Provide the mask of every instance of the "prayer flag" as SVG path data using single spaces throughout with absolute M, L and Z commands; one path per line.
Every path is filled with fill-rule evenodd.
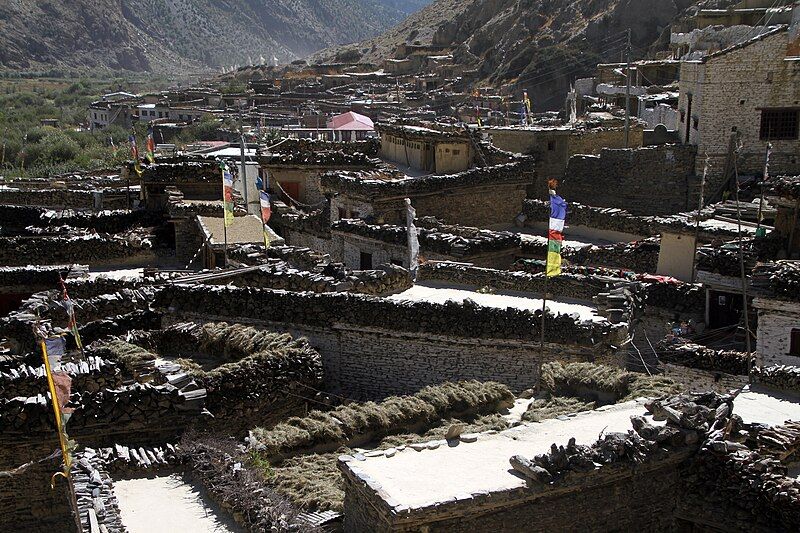
M 155 144 L 153 134 L 153 130 L 151 126 L 148 130 L 147 140 L 146 147 L 146 158 L 152 165 L 155 161 Z
M 224 226 L 229 227 L 234 222 L 234 210 L 233 187 L 233 177 L 228 166 L 225 162 L 221 162 L 221 167 L 223 182 L 223 196 L 224 218 Z
M 260 191 L 260 203 L 264 237 L 265 248 L 268 248 L 270 243 L 269 234 L 267 228 L 267 223 L 271 216 L 271 202 L 269 194 L 265 191 Z
M 271 214 L 271 203 L 269 194 L 265 191 L 260 191 L 260 203 L 262 219 L 262 223 L 266 224 L 270 218 Z
M 546 277 L 553 277 L 561 274 L 561 267 L 562 261 L 561 254 L 561 250 L 563 242 L 563 233 L 567 207 L 567 203 L 563 198 L 556 194 L 555 190 L 551 189 L 550 194 L 551 212 L 550 212 L 548 236 L 548 247 L 546 269 Z
M 138 149 L 135 134 L 132 130 L 128 138 L 130 146 L 131 153 L 134 163 L 134 169 L 139 177 L 142 175 L 142 171 L 140 162 Z
M 526 121 L 531 123 L 532 119 L 531 115 L 532 109 L 531 102 L 529 98 L 527 90 L 525 90 L 523 96 L 523 100 L 526 113 Z
M 407 232 L 409 252 L 409 269 L 412 274 L 413 279 L 416 279 L 419 262 L 419 243 L 417 229 L 414 223 L 416 212 L 411 203 L 410 199 L 406 197 L 405 201 L 407 208 Z
M 63 471 L 57 474 L 69 479 L 72 460 L 68 436 L 64 427 L 69 415 L 65 416 L 63 409 L 69 400 L 69 395 L 71 387 L 71 378 L 64 372 L 53 372 L 51 361 L 56 361 L 60 367 L 60 359 L 64 354 L 64 339 L 60 337 L 52 338 L 43 337 L 40 342 L 48 385 L 55 419 L 56 427 L 59 438 L 63 461 Z M 54 484 L 53 479 L 50 486 Z

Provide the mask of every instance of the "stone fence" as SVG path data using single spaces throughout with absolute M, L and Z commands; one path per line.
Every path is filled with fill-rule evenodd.
M 598 267 L 613 268 L 628 270 L 638 273 L 655 273 L 657 268 L 660 245 L 660 238 L 650 238 L 629 243 L 624 242 L 600 246 L 591 245 L 575 249 L 566 247 L 561 251 L 565 269 L 571 266 Z M 527 240 L 522 240 L 520 254 L 524 258 L 546 259 L 547 250 L 547 239 Z M 534 268 L 537 272 L 541 270 L 537 262 L 517 261 L 516 269 L 523 270 Z
M 262 158 L 266 157 L 270 154 L 280 155 L 293 154 L 303 154 L 324 152 L 328 153 L 332 152 L 336 152 L 348 155 L 359 154 L 363 154 L 369 157 L 373 157 L 377 155 L 380 147 L 380 141 L 377 139 L 369 139 L 351 142 L 340 142 L 309 139 L 283 139 L 279 144 L 269 148 L 265 147 L 259 147 L 259 153 Z
M 478 254 L 496 252 L 519 248 L 521 241 L 519 235 L 503 231 L 479 230 L 475 228 L 465 228 L 457 234 L 449 233 L 437 230 L 420 227 L 418 231 L 418 238 L 421 250 L 449 256 L 462 257 Z M 360 220 L 344 219 L 336 222 L 331 227 L 332 231 L 347 234 L 351 234 L 380 241 L 393 245 L 407 246 L 407 230 L 405 226 L 387 225 L 372 225 Z
M 344 194 L 349 196 L 369 199 L 410 197 L 460 188 L 494 186 L 519 183 L 528 184 L 534 180 L 534 165 L 532 157 L 512 162 L 486 167 L 480 167 L 449 175 L 433 175 L 392 180 L 371 179 L 356 172 L 326 172 L 320 176 L 322 189 L 328 192 Z
M 101 209 L 122 209 L 128 207 L 127 192 L 125 188 L 117 189 L 105 189 L 101 191 L 64 189 L 35 189 L 31 190 L 11 188 L 0 189 L 0 205 L 38 206 L 61 209 L 65 208 L 90 210 Z
M 153 259 L 153 250 L 156 240 L 154 235 L 119 236 L 95 234 L 87 234 L 73 237 L 38 237 L 34 238 L 0 237 L 0 264 L 8 266 L 69 264 L 74 263 L 87 263 L 95 266 L 140 259 Z
M 614 207 L 595 207 L 570 201 L 568 207 L 567 222 L 569 226 L 585 226 L 598 229 L 614 231 L 644 236 L 652 236 L 657 234 L 652 225 L 651 217 L 636 216 L 623 209 Z M 526 218 L 526 223 L 539 222 L 546 223 L 550 215 L 550 205 L 549 201 L 534 199 L 527 199 L 523 202 L 522 213 Z
M 198 183 L 211 183 L 218 182 L 221 190 L 222 184 L 221 168 L 218 161 L 211 159 L 200 159 L 192 160 L 182 157 L 174 158 L 160 158 L 157 163 L 144 166 L 140 182 L 149 184 Z M 131 163 L 129 163 L 129 172 L 135 176 Z
M 215 287 L 194 287 L 176 285 L 163 288 L 154 298 L 154 309 L 176 313 L 193 313 L 198 309 L 205 309 L 219 316 L 330 328 L 339 324 L 467 338 L 539 340 L 540 314 L 511 308 L 497 309 L 470 304 L 393 301 L 377 297 L 342 293 L 328 293 L 318 294 L 285 292 L 266 289 Z M 616 328 L 605 322 L 582 324 L 565 315 L 554 316 L 548 313 L 545 324 L 552 342 L 599 348 L 624 340 L 624 328 Z
M 256 270 L 248 270 L 243 273 L 209 282 L 213 285 L 232 285 L 238 287 L 267 288 L 304 292 L 348 292 L 378 295 L 406 290 L 413 285 L 410 273 L 402 267 L 391 265 L 384 265 L 382 269 L 372 270 L 351 271 L 342 265 L 329 265 L 317 272 L 300 270 L 289 268 L 285 265 L 264 265 Z

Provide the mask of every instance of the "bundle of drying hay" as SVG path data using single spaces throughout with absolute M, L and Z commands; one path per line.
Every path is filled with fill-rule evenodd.
M 272 351 L 276 348 L 282 348 L 297 342 L 287 333 L 279 333 L 261 330 L 252 327 L 239 324 L 229 324 L 223 323 L 206 323 L 199 330 L 199 348 L 202 353 L 211 354 L 220 354 L 227 359 L 239 359 L 263 351 Z
M 582 411 L 588 411 L 596 408 L 596 402 L 591 401 L 589 402 L 573 397 L 552 396 L 548 398 L 535 399 L 529 406 L 527 411 L 523 413 L 522 420 L 526 421 L 537 422 L 548 419 L 556 418 L 560 416 L 564 416 Z
M 342 446 L 356 446 L 365 444 L 391 434 L 406 432 L 419 432 L 446 418 L 494 412 L 513 405 L 514 396 L 507 386 L 498 383 L 470 381 L 459 383 L 449 383 L 427 387 L 413 396 L 390 397 L 379 403 L 369 402 L 344 405 L 328 412 L 314 411 L 304 418 L 292 418 L 268 431 L 258 428 L 251 432 L 250 441 L 268 460 L 275 462 L 299 453 L 314 453 L 330 452 Z
M 87 352 L 91 355 L 118 362 L 126 372 L 138 378 L 153 374 L 155 371 L 154 361 L 157 359 L 157 355 L 137 345 L 125 341 L 119 338 L 112 338 L 105 340 L 96 342 L 88 347 Z
M 567 363 L 553 362 L 542 365 L 541 388 L 552 395 L 582 398 L 592 400 L 606 400 L 605 403 L 614 403 L 642 397 L 661 397 L 680 392 L 680 386 L 670 379 L 659 376 L 652 376 L 628 371 L 615 367 L 585 362 L 581 363 Z

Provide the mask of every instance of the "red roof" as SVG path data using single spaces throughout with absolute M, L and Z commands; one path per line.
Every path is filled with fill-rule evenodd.
M 368 117 L 351 111 L 335 116 L 329 121 L 327 123 L 327 127 L 335 130 L 358 131 L 374 131 L 374 125 L 372 120 Z

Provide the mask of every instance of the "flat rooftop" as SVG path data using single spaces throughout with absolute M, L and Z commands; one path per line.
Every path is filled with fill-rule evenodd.
M 398 447 L 396 453 L 388 457 L 382 452 L 367 452 L 364 461 L 345 456 L 347 469 L 362 478 L 367 477 L 374 488 L 379 486 L 383 497 L 397 511 L 420 509 L 469 498 L 474 494 L 485 494 L 527 487 L 527 480 L 511 468 L 509 460 L 513 455 L 521 455 L 529 458 L 549 451 L 552 444 L 565 445 L 573 436 L 578 444 L 588 445 L 596 441 L 603 433 L 626 432 L 631 429 L 630 416 L 643 415 L 652 423 L 658 425 L 644 407 L 644 398 L 535 423 L 531 422 L 499 432 L 489 432 L 478 434 L 475 441 L 450 444 L 443 440 L 430 442 L 428 446 Z M 764 388 L 747 386 L 734 400 L 734 413 L 740 415 L 746 423 L 758 422 L 772 426 L 782 424 L 789 420 L 800 420 L 800 396 L 780 393 Z
M 400 293 L 389 296 L 390 300 L 423 301 L 437 303 L 445 303 L 449 301 L 460 303 L 469 298 L 480 306 L 504 309 L 509 307 L 534 312 L 542 309 L 542 300 L 537 294 L 533 293 L 515 291 L 497 290 L 490 294 L 476 292 L 479 287 L 434 281 L 419 281 L 411 288 Z M 556 297 L 547 301 L 547 307 L 550 312 L 558 315 L 563 314 L 571 315 L 577 313 L 582 321 L 603 322 L 607 319 L 597 313 L 597 308 L 589 302 Z
M 214 504 L 206 499 L 204 493 L 198 486 L 189 483 L 178 474 L 166 476 L 114 481 L 114 493 L 117 498 L 122 521 L 129 533 L 169 533 L 177 531 L 217 533 L 239 533 L 243 531 L 232 518 Z
M 596 441 L 602 432 L 624 432 L 631 428 L 630 416 L 647 414 L 642 401 L 631 401 L 576 414 L 572 416 L 546 420 L 538 423 L 529 423 L 496 433 L 481 433 L 473 443 L 462 442 L 450 447 L 444 440 L 434 449 L 415 450 L 411 447 L 404 448 L 391 457 L 383 455 L 368 457 L 364 461 L 350 460 L 347 466 L 355 473 L 371 477 L 396 504 L 411 509 L 418 509 L 467 497 L 471 494 L 502 491 L 527 487 L 527 480 L 511 468 L 509 460 L 514 454 L 531 457 L 548 451 L 553 443 L 564 445 L 574 436 L 577 443 L 587 445 Z
M 263 224 L 259 216 L 251 215 L 238 217 L 234 217 L 233 223 L 227 229 L 227 244 L 264 244 Z M 198 216 L 197 218 L 201 225 L 208 241 L 212 245 L 224 245 L 226 231 L 223 225 L 223 217 Z M 271 245 L 277 245 L 284 244 L 284 239 L 275 233 L 268 225 L 267 229 Z

